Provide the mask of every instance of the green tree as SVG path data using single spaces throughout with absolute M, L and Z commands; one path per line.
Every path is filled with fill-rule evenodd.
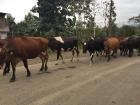
M 40 27 L 40 22 L 38 17 L 29 12 L 27 16 L 26 14 L 25 17 L 24 21 L 27 27 L 26 31 L 28 31 L 25 33 L 32 34 L 37 34 L 38 33 L 39 25 Z
M 134 16 L 129 19 L 129 22 L 133 21 L 135 23 L 140 23 L 140 13 L 138 16 Z
M 7 14 L 6 19 L 6 23 L 8 24 L 9 28 L 9 35 L 12 35 L 15 27 L 16 26 L 15 19 L 11 14 Z
M 125 25 L 120 28 L 120 32 L 119 33 L 124 36 L 130 36 L 135 35 L 135 27 L 133 26 Z
M 69 4 L 71 0 L 38 0 L 37 4 L 38 6 L 32 10 L 35 10 L 33 11 L 39 13 L 40 25 L 40 31 L 44 33 L 49 32 L 51 30 L 53 30 L 57 36 L 60 32 L 62 32 L 66 29 L 67 21 L 69 21 L 71 18 L 68 17 L 71 16 L 70 10 L 68 8 Z
M 136 35 L 140 35 L 140 13 L 138 16 L 134 16 L 130 18 L 129 18 L 128 22 L 131 23 L 129 25 L 134 28 L 135 33 Z
M 14 29 L 14 35 L 19 36 L 27 34 L 26 31 L 27 33 L 27 25 L 24 21 L 20 21 L 22 22 L 17 23 Z
M 107 1 L 103 2 L 104 6 L 103 17 L 104 15 L 105 21 L 105 26 L 107 34 L 109 37 L 112 33 L 112 28 L 115 23 L 116 19 L 116 15 L 115 8 L 116 8 L 113 0 L 109 0 L 111 1 Z
M 39 34 L 39 31 L 38 30 L 40 25 L 40 21 L 39 21 L 38 17 L 29 12 L 27 15 L 26 14 L 24 20 L 16 24 L 14 30 L 14 34 L 19 35 L 32 35 Z

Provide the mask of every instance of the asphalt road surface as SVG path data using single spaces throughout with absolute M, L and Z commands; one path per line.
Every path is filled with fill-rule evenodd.
M 56 67 L 55 62 L 49 62 L 49 68 L 47 73 L 43 73 L 39 72 L 39 67 L 40 69 L 41 64 L 30 65 L 31 73 L 32 73 L 31 77 L 26 77 L 26 73 L 24 67 L 17 67 L 17 80 L 13 83 L 8 83 L 11 77 L 11 73 L 3 77 L 2 74 L 2 70 L 0 70 L 0 105 L 140 105 L 140 57 L 134 57 L 130 58 L 126 57 L 120 57 L 113 59 L 108 63 L 106 61 L 103 57 L 96 58 L 93 65 L 89 64 L 89 57 L 82 57 L 79 62 L 75 61 L 72 63 L 67 59 L 65 64 L 60 63 Z

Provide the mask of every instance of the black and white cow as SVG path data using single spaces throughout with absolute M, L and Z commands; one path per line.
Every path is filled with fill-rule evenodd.
M 52 51 L 56 51 L 57 53 L 57 60 L 58 62 L 60 56 L 64 64 L 64 62 L 62 54 L 62 49 L 65 51 L 72 51 L 72 57 L 71 62 L 72 62 L 76 51 L 77 57 L 77 61 L 78 59 L 79 54 L 78 43 L 78 39 L 75 37 L 63 37 L 60 36 L 56 37 L 52 37 L 48 38 L 49 40 L 49 46 Z M 57 62 L 56 64 L 58 64 Z
M 91 63 L 93 63 L 93 59 L 95 52 L 98 54 L 98 51 L 101 55 L 104 49 L 104 38 L 96 37 L 98 38 L 91 38 L 87 41 L 83 43 L 83 53 L 86 53 L 88 51 L 90 53 L 90 57 Z

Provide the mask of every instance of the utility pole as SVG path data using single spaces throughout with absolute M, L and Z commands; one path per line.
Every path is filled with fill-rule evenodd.
M 90 9 L 92 9 L 93 19 L 94 23 L 93 21 L 93 36 L 95 39 L 96 35 L 96 25 L 95 21 L 96 17 L 96 0 L 93 0 L 91 4 L 92 4 L 92 8 Z

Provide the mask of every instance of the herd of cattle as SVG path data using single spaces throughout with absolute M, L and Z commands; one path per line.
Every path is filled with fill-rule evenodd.
M 12 77 L 10 80 L 10 82 L 14 82 L 16 80 L 16 76 L 15 74 L 16 70 L 16 66 L 20 60 L 21 61 L 22 61 L 27 71 L 27 76 L 29 77 L 31 74 L 29 69 L 27 60 L 30 59 L 37 58 L 35 57 L 40 57 L 42 64 L 40 70 L 41 71 L 47 71 L 48 67 L 47 65 L 48 59 L 48 49 L 49 47 L 52 51 L 56 51 L 57 53 L 57 60 L 61 57 L 63 61 L 62 50 L 62 49 L 65 51 L 72 51 L 72 57 L 71 61 L 73 61 L 73 58 L 76 52 L 78 59 L 79 54 L 79 50 L 78 46 L 80 41 L 75 37 L 52 37 L 48 38 L 42 37 L 11 37 L 13 38 L 1 39 L 0 42 L 0 70 L 4 65 L 3 75 L 6 75 L 10 70 L 10 65 L 12 66 L 12 70 L 13 72 Z M 81 43 L 83 49 L 83 53 L 86 53 L 87 51 L 91 54 L 90 55 L 91 62 L 93 62 L 93 58 L 96 52 L 97 56 L 100 55 L 98 54 L 103 55 L 106 57 L 107 57 L 107 61 L 110 61 L 111 57 L 112 56 L 116 57 L 118 49 L 119 51 L 120 49 L 120 55 L 123 56 L 127 56 L 131 57 L 133 55 L 134 51 L 133 52 L 134 49 L 138 50 L 138 55 L 140 55 L 140 37 L 136 36 L 131 36 L 133 37 L 98 37 L 94 38 L 92 37 L 86 41 Z

